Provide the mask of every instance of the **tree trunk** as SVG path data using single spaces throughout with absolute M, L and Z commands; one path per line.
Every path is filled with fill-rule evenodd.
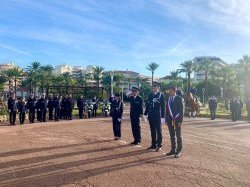
M 11 92 L 11 80 L 9 78 L 9 95 Z
M 14 81 L 14 87 L 15 97 L 16 95 L 16 87 L 17 85 L 16 84 L 17 80 L 15 78 Z
M 191 80 L 190 75 L 191 77 L 190 72 L 188 72 L 188 92 L 190 90 L 191 84 Z
M 205 101 L 206 101 L 208 89 L 208 72 L 206 69 L 205 74 Z
M 152 85 L 153 87 L 154 77 L 154 71 L 152 71 Z

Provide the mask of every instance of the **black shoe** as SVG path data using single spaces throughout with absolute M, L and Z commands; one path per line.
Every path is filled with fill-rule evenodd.
M 157 146 L 156 150 L 154 151 L 158 152 L 161 151 L 162 147 L 163 146 Z
M 175 151 L 172 150 L 168 153 L 166 153 L 166 156 L 171 156 L 175 155 Z
M 134 145 L 137 143 L 134 141 L 129 144 Z
M 140 144 L 140 142 L 135 142 L 134 144 L 135 146 L 139 146 Z
M 149 150 L 155 150 L 156 148 L 156 146 L 152 145 L 146 149 Z
M 176 152 L 174 156 L 175 158 L 179 158 L 181 156 L 181 152 L 179 151 L 180 152 Z

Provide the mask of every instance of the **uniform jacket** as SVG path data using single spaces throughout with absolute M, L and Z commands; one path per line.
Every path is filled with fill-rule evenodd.
M 111 111 L 110 113 L 111 117 L 115 118 L 119 118 L 122 119 L 123 111 L 123 105 L 122 101 L 119 100 L 119 101 L 114 100 L 111 104 Z
M 132 96 L 129 98 L 130 102 L 130 118 L 139 118 L 141 114 L 142 116 L 143 112 L 143 101 L 141 96 L 137 95 L 136 97 Z
M 169 123 L 173 120 L 177 123 L 182 123 L 183 119 L 183 101 L 181 97 L 177 95 L 176 95 L 171 103 L 171 97 L 168 98 L 166 104 L 166 119 L 165 119 L 167 123 Z
M 85 107 L 85 103 L 84 99 L 79 98 L 77 101 L 77 105 L 78 109 L 84 109 Z
M 54 107 L 58 109 L 59 108 L 61 108 L 61 104 L 60 99 L 55 97 L 53 100 L 53 103 Z
M 35 110 L 36 106 L 36 99 L 32 98 L 34 99 L 29 98 L 27 102 L 27 109 L 30 110 Z
M 9 98 L 8 101 L 8 110 L 11 110 L 12 113 L 14 110 L 14 112 L 17 111 L 16 100 L 12 98 Z
M 54 108 L 54 105 L 53 98 L 49 98 L 48 101 L 47 109 L 48 108 Z
M 67 106 L 69 110 L 73 110 L 74 108 L 74 103 L 75 105 L 73 98 L 68 98 L 67 101 Z
M 212 109 L 216 109 L 217 107 L 217 100 L 215 99 L 209 99 L 209 108 Z
M 23 113 L 27 112 L 26 111 L 26 106 L 24 101 L 19 101 L 18 100 L 17 105 L 18 112 Z
M 47 108 L 47 102 L 45 98 L 40 98 L 37 103 L 36 106 L 37 109 L 43 110 Z
M 165 99 L 163 93 L 159 92 L 155 94 L 153 93 L 151 93 L 148 97 L 145 113 L 143 114 L 148 115 L 149 120 L 153 119 L 154 120 L 160 120 L 160 118 L 164 118 L 165 116 Z

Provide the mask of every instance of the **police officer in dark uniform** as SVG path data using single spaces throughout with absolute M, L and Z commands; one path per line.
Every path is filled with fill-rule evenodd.
M 83 96 L 80 96 L 80 99 L 79 97 L 77 101 L 77 105 L 79 112 L 79 118 L 82 119 L 83 119 L 84 112 L 85 106 L 85 99 L 84 101 Z
M 67 117 L 68 111 L 67 112 L 68 107 L 68 101 L 67 97 L 69 96 L 65 96 L 62 98 L 61 105 L 61 110 L 63 119 L 67 119 L 68 115 Z
M 46 117 L 47 103 L 46 98 L 45 100 L 45 96 L 44 93 L 38 101 L 37 104 L 37 109 L 40 113 L 40 122 L 46 122 Z
M 250 124 L 250 97 L 249 97 L 246 104 L 247 115 L 248 117 L 248 121 Z
M 48 99 L 48 106 L 47 106 L 49 113 L 49 120 L 53 120 L 53 114 L 54 106 L 53 97 L 51 94 Z
M 178 95 L 176 93 L 176 88 L 174 87 L 170 87 L 169 90 L 169 97 L 167 101 L 166 108 L 166 123 L 167 123 L 170 135 L 171 143 L 171 151 L 165 155 L 170 156 L 174 155 L 177 159 L 180 156 L 182 148 L 181 126 L 183 119 L 183 112 L 184 114 L 183 107 L 183 102 L 182 98 Z M 176 138 L 177 140 L 177 150 L 176 147 Z
M 34 94 L 31 94 L 29 98 L 27 103 L 27 107 L 29 114 L 29 119 L 30 123 L 34 123 L 35 115 L 36 103 L 36 99 L 34 98 Z
M 115 140 L 119 140 L 121 137 L 121 124 L 123 112 L 123 104 L 120 98 L 120 96 L 119 94 L 115 94 L 114 100 L 112 101 L 111 105 L 111 109 L 110 116 L 112 117 L 113 127 L 113 131 L 115 139 Z
M 232 121 L 236 122 L 235 121 L 237 120 L 240 108 L 240 102 L 238 102 L 236 97 L 235 97 L 231 100 L 230 105 L 230 109 L 231 111 Z
M 54 100 L 53 98 L 54 112 L 54 117 L 55 121 L 59 121 L 60 115 L 60 110 L 61 106 L 59 105 L 61 105 L 60 100 L 58 95 L 55 95 Z
M 26 105 L 26 104 L 23 98 L 19 98 L 17 104 L 17 108 L 19 115 L 19 120 L 21 125 L 24 124 L 25 119 Z
M 142 117 L 143 113 L 143 102 L 142 97 L 138 95 L 140 90 L 138 88 L 134 87 L 133 86 L 131 91 L 127 93 L 127 95 L 130 101 L 130 116 L 131 122 L 132 132 L 134 139 L 134 141 L 130 144 L 135 145 L 140 145 L 141 141 L 141 132 L 140 121 L 140 117 Z
M 16 117 L 17 108 L 16 103 L 15 97 L 14 93 L 10 93 L 10 97 L 8 99 L 8 107 L 9 117 L 10 125 L 15 125 Z
M 148 147 L 148 150 L 153 150 L 160 151 L 162 146 L 162 129 L 161 124 L 165 123 L 165 99 L 163 93 L 160 92 L 160 84 L 155 82 L 153 85 L 152 89 L 153 93 L 151 93 L 148 97 L 148 99 L 145 112 L 144 115 L 148 115 L 148 118 L 150 126 L 152 142 L 150 147 Z
M 74 108 L 74 101 L 71 95 L 70 94 L 67 100 L 67 118 L 68 120 L 72 120 L 72 112 Z
M 92 100 L 93 107 L 93 111 L 92 115 L 93 117 L 97 117 L 98 101 L 98 100 L 95 95 L 94 98 Z
M 215 96 L 212 96 L 209 100 L 209 106 L 210 112 L 211 120 L 214 120 L 216 117 L 217 101 L 217 98 L 216 100 Z

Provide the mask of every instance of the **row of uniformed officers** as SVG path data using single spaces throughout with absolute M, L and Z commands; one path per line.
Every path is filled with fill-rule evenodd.
M 20 124 L 24 124 L 26 111 L 27 113 L 28 111 L 29 120 L 30 124 L 35 122 L 35 116 L 37 117 L 37 121 L 42 122 L 46 122 L 46 118 L 47 112 L 48 110 L 48 114 L 49 120 L 52 120 L 59 121 L 59 119 L 63 119 L 72 120 L 72 112 L 74 108 L 75 102 L 72 97 L 71 95 L 62 97 L 59 97 L 59 95 L 54 95 L 54 98 L 51 94 L 48 99 L 46 99 L 44 93 L 40 98 L 36 99 L 32 93 L 26 103 L 24 99 L 25 98 L 18 98 L 17 102 L 14 95 L 14 93 L 10 93 L 10 97 L 8 99 L 8 108 L 10 124 L 15 126 L 16 120 L 16 116 L 18 112 L 19 116 Z M 86 105 L 85 101 L 82 95 L 77 101 L 77 105 L 79 112 L 79 118 L 82 119 L 84 114 L 84 112 Z M 95 102 L 93 111 L 97 111 L 97 107 L 95 107 L 96 103 L 96 98 L 93 98 L 92 101 L 94 100 Z M 93 113 L 93 115 L 97 115 L 95 114 Z
M 145 110 L 143 114 L 143 101 L 141 96 L 139 96 L 139 89 L 135 87 L 131 88 L 133 89 L 127 93 L 127 95 L 130 101 L 130 114 L 132 133 L 134 140 L 131 144 L 136 146 L 140 145 L 142 140 L 141 133 L 141 128 L 140 124 L 141 118 L 147 118 L 149 122 L 151 134 L 151 145 L 147 148 L 150 150 L 160 151 L 162 147 L 162 125 L 167 124 L 169 131 L 171 139 L 171 150 L 167 154 L 167 156 L 173 156 L 173 155 L 177 158 L 180 156 L 182 148 L 181 126 L 183 119 L 183 99 L 176 94 L 176 87 L 169 87 L 169 98 L 165 100 L 164 95 L 160 90 L 160 84 L 154 83 L 152 87 L 152 93 L 148 97 L 148 98 Z M 119 94 L 115 94 L 114 99 L 111 105 L 111 110 L 110 114 L 112 118 L 113 125 L 113 129 L 115 140 L 119 140 L 121 137 L 121 125 L 123 113 L 123 104 L 121 98 Z

